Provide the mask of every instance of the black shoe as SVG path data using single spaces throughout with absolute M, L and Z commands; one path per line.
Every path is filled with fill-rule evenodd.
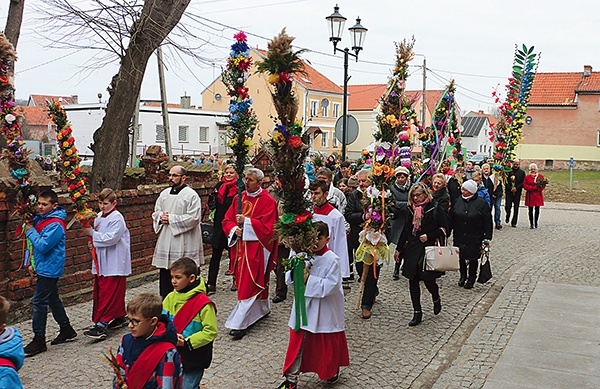
M 497 224 L 495 228 L 498 230 L 501 230 L 502 229 L 502 225 L 501 224 Z
M 441 300 L 439 297 L 438 300 L 433 302 L 434 306 L 434 310 L 433 310 L 435 315 L 438 315 L 441 311 L 442 309 Z
M 517 227 L 516 222 L 515 224 L 511 224 L 511 227 L 516 228 Z
M 207 285 L 206 288 L 206 295 L 208 296 L 212 295 L 216 293 L 216 287 L 213 285 Z
M 33 340 L 26 346 L 24 348 L 24 352 L 26 357 L 30 357 L 46 351 L 47 351 L 47 347 L 46 345 L 45 338 L 43 337 L 34 336 Z
M 464 286 L 465 289 L 472 289 L 474 286 L 474 281 L 469 280 L 469 282 L 468 280 Z
M 126 327 L 128 326 L 128 320 L 127 316 L 123 316 L 123 317 L 116 318 L 112 320 L 108 323 L 107 328 L 109 330 L 113 330 Z
M 239 340 L 244 337 L 247 333 L 247 330 L 243 329 L 245 330 L 231 330 L 229 334 L 233 337 L 233 340 Z
M 105 340 L 107 337 L 107 329 L 104 327 L 97 325 L 92 328 L 92 329 L 84 331 L 83 333 L 85 336 L 95 340 L 100 341 Z
M 68 327 L 60 330 L 60 332 L 57 337 L 53 340 L 51 341 L 51 345 L 56 345 L 64 343 L 69 341 L 77 337 L 77 333 L 75 331 L 71 326 Z
M 393 280 L 398 280 L 400 279 L 399 272 L 394 272 L 393 275 Z
M 355 280 L 355 276 L 354 273 L 350 273 L 350 276 L 348 278 L 349 281 L 353 282 Z
M 273 303 L 278 303 L 282 302 L 286 300 L 286 296 L 284 296 L 276 295 L 272 300 Z
M 459 288 L 460 287 L 463 287 L 465 285 L 466 279 L 465 277 L 461 277 L 458 283 Z
M 534 225 L 534 229 L 535 227 L 537 230 L 538 226 L 538 224 L 537 221 Z
M 510 217 L 507 217 L 505 220 L 505 224 L 508 224 L 509 222 Z
M 339 370 L 338 373 L 331 378 L 326 380 L 327 383 L 330 384 L 334 384 L 338 382 L 339 380 Z
M 297 388 L 297 384 L 286 380 L 277 387 L 277 389 L 295 389 Z
M 408 324 L 410 327 L 415 326 L 419 324 L 422 320 L 422 312 L 420 311 L 415 311 L 414 314 L 413 318 Z

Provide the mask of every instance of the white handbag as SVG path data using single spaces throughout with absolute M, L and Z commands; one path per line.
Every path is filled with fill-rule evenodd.
M 460 251 L 458 247 L 452 246 L 448 243 L 448 246 L 441 246 L 438 240 L 436 240 L 437 246 L 426 246 L 425 250 L 424 271 L 441 271 L 439 272 L 459 270 L 460 269 L 459 258 L 459 253 Z

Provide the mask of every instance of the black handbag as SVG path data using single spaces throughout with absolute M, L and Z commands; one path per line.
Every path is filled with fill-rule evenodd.
M 482 257 L 480 261 L 480 265 L 479 274 L 477 281 L 479 283 L 484 284 L 492 278 L 492 274 L 490 262 L 489 258 Z
M 201 223 L 201 228 L 202 238 L 203 244 L 212 244 L 213 242 L 213 228 L 215 226 L 211 223 Z

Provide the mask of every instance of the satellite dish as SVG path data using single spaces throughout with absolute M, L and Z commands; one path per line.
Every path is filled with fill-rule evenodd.
M 321 105 L 323 108 L 327 108 L 329 105 L 329 100 L 325 98 L 321 100 Z
M 214 97 L 216 101 L 220 101 L 221 99 L 221 95 L 220 93 L 216 93 Z
M 352 144 L 357 139 L 359 130 L 359 125 L 357 120 L 353 115 L 347 114 L 347 124 L 346 145 Z M 343 116 L 340 116 L 337 120 L 335 126 L 335 135 L 337 139 L 340 143 L 343 142 L 343 134 L 342 130 L 343 124 Z

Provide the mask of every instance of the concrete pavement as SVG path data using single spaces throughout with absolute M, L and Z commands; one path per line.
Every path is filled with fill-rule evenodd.
M 351 365 L 343 370 L 337 388 L 449 388 L 514 387 L 519 385 L 504 385 L 506 373 L 516 377 L 522 372 L 530 383 L 534 381 L 525 369 L 518 369 L 504 363 L 516 360 L 514 350 L 529 351 L 536 350 L 531 344 L 509 343 L 531 337 L 517 326 L 522 322 L 525 330 L 543 334 L 541 326 L 528 326 L 543 308 L 535 305 L 538 287 L 551 284 L 574 285 L 578 288 L 565 287 L 559 294 L 567 301 L 578 301 L 577 289 L 594 290 L 600 287 L 600 238 L 600 207 L 565 204 L 549 204 L 541 209 L 540 229 L 530 230 L 525 207 L 520 209 L 520 220 L 517 228 L 504 227 L 501 231 L 495 230 L 492 245 L 492 269 L 495 277 L 485 285 L 477 284 L 473 291 L 457 287 L 458 272 L 450 272 L 439 280 L 443 309 L 440 315 L 434 317 L 429 293 L 423 288 L 424 321 L 418 327 L 407 327 L 412 315 L 407 280 L 392 281 L 393 266 L 384 267 L 380 281 L 380 292 L 371 320 L 360 319 L 360 311 L 353 310 L 359 285 L 355 283 L 347 298 L 346 321 Z M 281 372 L 288 336 L 287 323 L 291 307 L 291 292 L 284 303 L 273 305 L 271 315 L 250 329 L 248 336 L 239 341 L 232 341 L 223 325 L 235 303 L 235 292 L 229 291 L 231 279 L 224 275 L 226 264 L 223 260 L 215 301 L 218 307 L 219 335 L 216 341 L 213 365 L 207 370 L 203 383 L 206 388 L 274 388 L 282 381 Z M 83 337 L 82 331 L 90 325 L 91 302 L 67 307 L 67 311 L 80 335 L 75 342 L 57 346 L 50 346 L 47 352 L 26 360 L 21 376 L 27 388 L 59 388 L 70 387 L 93 388 L 110 387 L 111 371 L 99 358 L 100 352 L 118 346 L 120 337 L 127 329 L 118 331 L 103 342 L 94 344 Z M 597 294 L 590 292 L 595 305 L 575 304 L 570 310 L 568 303 L 557 310 L 555 321 L 569 331 L 568 325 L 594 327 L 589 318 L 591 309 L 598 309 Z M 576 355 L 566 351 L 559 353 L 548 352 L 542 363 L 558 371 L 568 364 L 567 358 Z M 312 374 L 301 376 L 300 387 L 307 388 L 329 387 Z M 600 333 L 590 331 L 591 356 L 597 355 Z M 155 282 L 128 291 L 128 297 L 144 291 L 159 291 Z M 27 343 L 31 338 L 31 322 L 16 323 Z M 48 342 L 55 335 L 56 325 L 49 317 Z M 556 296 L 541 290 L 540 301 L 552 301 Z M 563 332 L 555 333 L 557 344 L 565 340 Z M 565 387 L 556 380 L 555 385 L 537 387 Z M 573 313 L 578 320 L 566 320 Z

